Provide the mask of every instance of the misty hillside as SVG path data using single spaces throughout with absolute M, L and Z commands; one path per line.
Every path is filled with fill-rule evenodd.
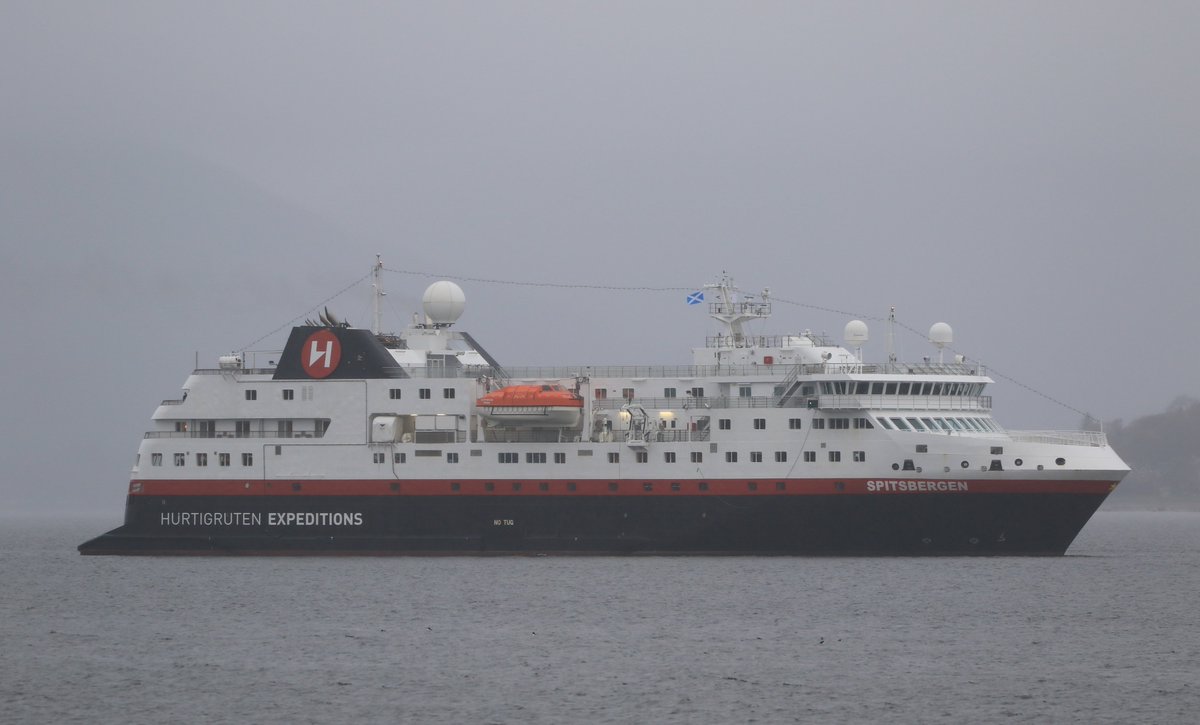
M 1106 431 L 1110 443 L 1133 469 L 1110 498 L 1108 505 L 1126 508 L 1145 508 L 1200 509 L 1200 400 L 1182 397 L 1175 400 L 1164 413 L 1139 418 L 1127 424 L 1119 420 L 1107 424 Z

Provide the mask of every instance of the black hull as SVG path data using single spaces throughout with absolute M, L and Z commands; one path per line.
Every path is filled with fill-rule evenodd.
M 592 496 L 327 496 L 302 498 L 266 496 L 129 496 L 125 525 L 78 546 L 82 554 L 103 555 L 756 555 L 940 556 L 995 555 L 1049 556 L 1062 555 L 1107 495 L 1088 493 L 1046 493 L 965 495 L 931 493 L 917 496 L 804 496 L 784 497 L 714 496 L 693 497 Z

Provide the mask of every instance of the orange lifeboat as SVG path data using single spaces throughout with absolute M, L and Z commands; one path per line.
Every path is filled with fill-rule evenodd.
M 583 401 L 579 395 L 558 384 L 520 385 L 507 386 L 487 394 L 476 400 L 476 407 L 481 417 L 494 425 L 514 427 L 571 427 L 578 424 L 582 415 Z

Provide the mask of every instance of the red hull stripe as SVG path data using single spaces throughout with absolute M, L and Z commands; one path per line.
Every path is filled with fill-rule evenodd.
M 477 479 L 323 480 L 223 480 L 201 479 L 177 480 L 132 480 L 129 489 L 130 495 L 151 496 L 364 496 L 485 495 L 508 496 L 677 496 L 681 495 L 738 496 L 805 495 L 905 495 L 939 493 L 960 495 L 981 494 L 1066 494 L 1101 495 L 1111 493 L 1117 482 L 1097 480 L 974 480 L 898 479 L 722 479 L 673 481 L 669 479 L 605 480 Z

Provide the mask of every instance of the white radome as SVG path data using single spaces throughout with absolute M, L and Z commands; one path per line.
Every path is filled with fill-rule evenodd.
M 428 319 L 435 324 L 452 324 L 459 319 L 465 308 L 466 299 L 463 290 L 454 282 L 444 280 L 433 283 L 425 290 L 422 300 L 423 311 Z

